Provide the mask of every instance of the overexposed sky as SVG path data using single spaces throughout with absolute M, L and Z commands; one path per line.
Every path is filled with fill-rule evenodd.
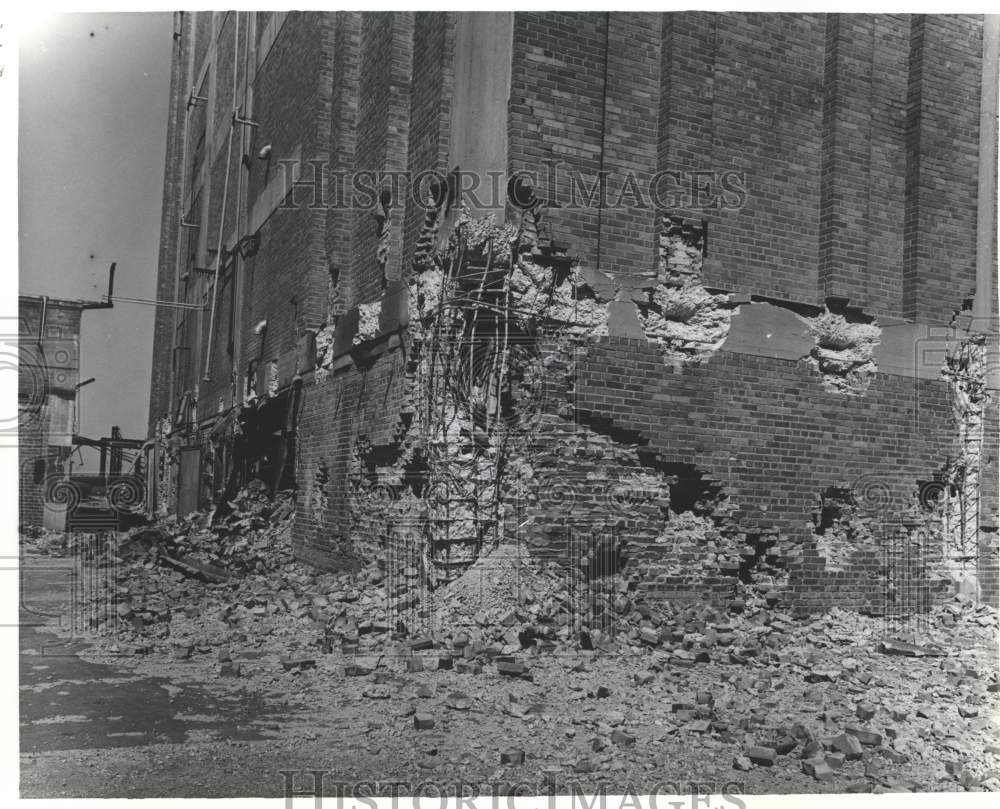
M 172 37 L 172 14 L 156 13 L 54 14 L 35 18 L 19 32 L 19 124 L 18 129 L 19 289 L 22 294 L 45 294 L 60 298 L 99 300 L 106 293 L 109 264 L 118 262 L 115 295 L 154 299 L 160 219 Z M 116 423 L 127 437 L 146 437 L 154 307 L 118 302 L 113 309 L 84 312 L 81 340 L 81 380 L 96 376 L 96 381 L 81 390 L 81 433 L 94 438 L 109 434 Z

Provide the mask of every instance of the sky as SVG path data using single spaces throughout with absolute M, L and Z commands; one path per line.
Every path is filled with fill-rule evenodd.
M 117 262 L 115 295 L 151 299 L 155 297 L 172 37 L 171 13 L 48 14 L 32 21 L 19 35 L 18 171 L 19 293 L 99 301 L 106 292 L 109 264 Z M 118 302 L 112 309 L 83 312 L 80 379 L 97 378 L 80 391 L 81 434 L 94 438 L 109 435 L 112 425 L 119 425 L 125 437 L 145 437 L 149 394 L 154 306 Z

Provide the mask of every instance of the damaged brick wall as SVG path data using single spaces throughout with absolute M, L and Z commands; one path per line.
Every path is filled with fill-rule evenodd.
M 608 336 L 607 285 L 613 281 L 584 272 L 548 240 L 541 210 L 528 210 L 519 229 L 460 216 L 444 250 L 434 250 L 438 214 L 428 214 L 410 282 L 410 321 L 403 351 L 383 355 L 371 368 L 344 372 L 367 375 L 381 366 L 387 402 L 394 374 L 402 392 L 396 419 L 371 411 L 372 392 L 345 384 L 353 409 L 368 408 L 352 427 L 342 515 L 348 519 L 345 553 L 359 559 L 387 553 L 402 580 L 441 582 L 496 542 L 500 526 L 522 539 L 533 554 L 576 566 L 595 553 L 610 553 L 648 592 L 662 598 L 711 600 L 738 608 L 748 593 L 788 602 L 801 611 L 839 604 L 872 612 L 899 611 L 901 603 L 925 605 L 945 591 L 941 560 L 932 538 L 909 529 L 919 480 L 929 480 L 957 441 L 947 383 L 876 373 L 871 352 L 879 330 L 872 324 L 828 310 L 805 320 L 821 347 L 849 354 L 843 365 L 822 366 L 814 355 L 787 360 L 736 353 L 724 347 L 733 302 L 729 296 L 705 292 L 711 312 L 725 325 L 715 340 L 690 351 L 690 335 L 656 332 L 642 339 Z M 654 302 L 656 289 L 701 290 L 701 233 L 666 216 L 657 273 L 646 293 Z M 475 341 L 461 341 L 478 322 L 489 346 L 485 367 L 508 367 L 507 413 L 491 425 L 475 414 L 495 395 L 488 375 L 459 372 L 465 349 L 472 347 L 468 368 L 484 363 Z M 499 321 L 481 321 L 487 287 L 516 330 L 523 353 L 499 355 L 489 340 Z M 381 424 L 376 441 L 359 426 Z M 355 344 L 366 345 L 377 336 L 365 332 Z M 821 516 L 809 521 L 819 497 Z
M 732 517 L 747 534 L 778 529 L 788 578 L 788 600 L 802 610 L 834 604 L 869 609 L 877 607 L 883 594 L 873 572 L 882 563 L 876 551 L 845 569 L 828 570 L 812 536 L 810 519 L 818 494 L 834 486 L 854 491 L 875 521 L 892 522 L 892 512 L 910 504 L 917 481 L 929 479 L 956 444 L 948 388 L 943 382 L 877 375 L 862 398 L 831 395 L 818 375 L 804 363 L 735 353 L 724 348 L 702 365 L 665 373 L 653 348 L 641 341 L 607 337 L 589 350 L 579 372 L 576 400 L 579 410 L 609 418 L 616 428 L 632 431 L 648 442 L 649 449 L 672 462 L 692 464 L 721 484 L 736 508 Z M 613 368 L 622 368 L 631 381 L 621 389 L 611 388 Z

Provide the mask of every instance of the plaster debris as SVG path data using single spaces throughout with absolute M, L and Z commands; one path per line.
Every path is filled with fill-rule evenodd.
M 977 577 L 978 543 L 981 516 L 981 473 L 984 449 L 984 409 L 989 400 L 985 377 L 987 352 L 985 335 L 970 335 L 958 340 L 947 352 L 941 374 L 948 382 L 952 396 L 952 407 L 957 429 L 958 455 L 945 466 L 937 502 L 942 523 L 945 559 L 949 575 L 957 587 L 971 589 L 974 594 L 978 588 Z
M 815 338 L 816 344 L 807 357 L 823 376 L 825 386 L 832 391 L 849 394 L 864 394 L 877 370 L 875 350 L 881 339 L 881 330 L 875 322 L 851 322 L 844 315 L 826 309 L 816 317 L 800 317 Z
M 660 235 L 659 256 L 655 284 L 643 290 L 637 300 L 639 318 L 646 336 L 660 346 L 663 357 L 668 364 L 680 367 L 704 362 L 722 346 L 728 335 L 733 311 L 727 295 L 709 293 L 702 284 L 704 241 L 703 224 L 668 215 L 663 218 Z
M 333 345 L 335 326 L 327 325 L 317 331 L 315 337 L 315 361 L 314 378 L 316 383 L 321 382 L 327 378 L 332 361 Z
M 649 300 L 639 305 L 640 319 L 647 337 L 660 345 L 663 356 L 669 364 L 684 365 L 703 362 L 720 348 L 728 336 L 732 311 L 726 295 L 712 295 L 699 284 L 695 283 L 684 287 L 657 285 L 650 293 Z
M 379 335 L 379 322 L 381 310 L 381 301 L 376 301 L 358 305 L 359 316 L 358 331 L 354 336 L 352 342 L 356 346 L 373 339 Z

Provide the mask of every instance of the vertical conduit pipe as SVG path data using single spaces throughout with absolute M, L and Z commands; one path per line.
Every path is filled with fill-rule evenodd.
M 227 142 L 226 175 L 223 186 L 223 193 L 215 262 L 215 272 L 213 278 L 212 303 L 210 313 L 210 320 L 206 348 L 204 372 L 201 382 L 208 383 L 211 379 L 210 366 L 211 352 L 218 293 L 218 281 L 223 258 L 222 251 L 232 157 L 233 132 L 236 125 L 236 115 L 238 111 L 238 107 L 236 99 L 238 71 L 239 25 L 240 19 L 238 11 L 234 11 L 235 17 L 233 71 L 232 91 L 233 95 L 233 116 Z

